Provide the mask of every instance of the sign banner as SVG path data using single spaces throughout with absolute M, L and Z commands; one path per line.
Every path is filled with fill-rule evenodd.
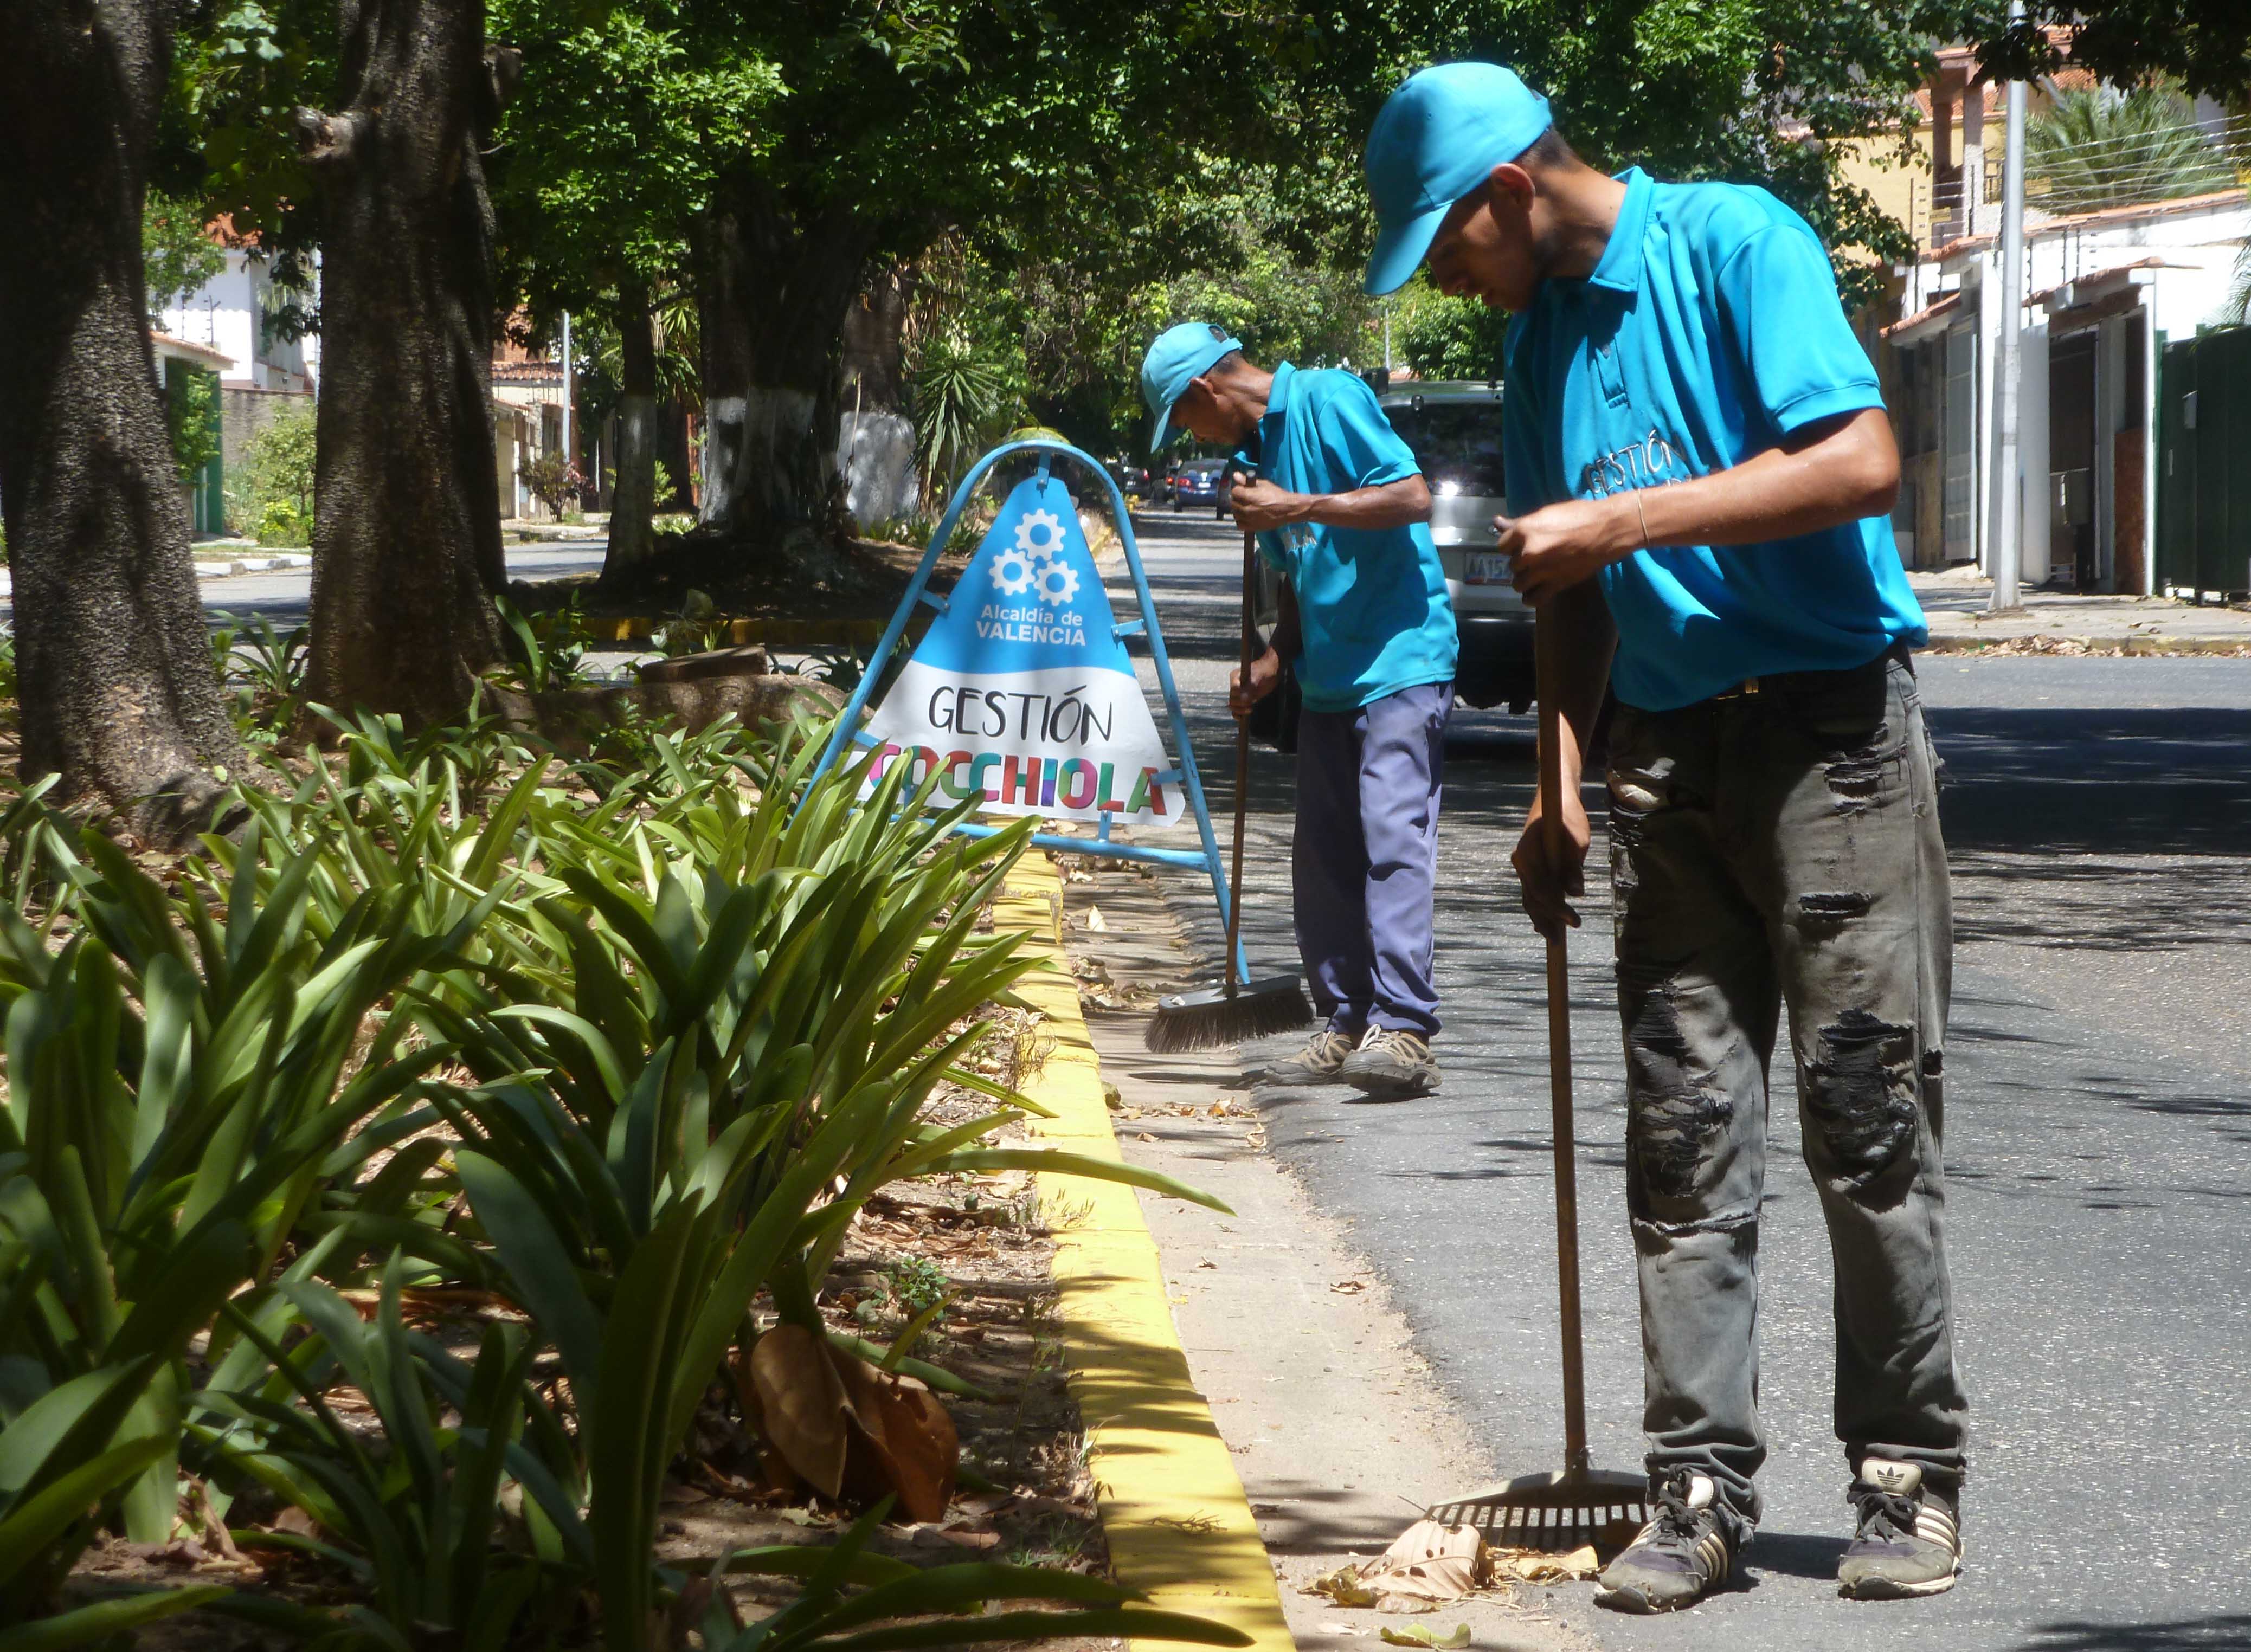
M 1078 520 L 1076 502 L 1058 477 L 1030 477 L 1014 489 L 938 616 L 869 720 L 869 731 L 883 749 L 870 778 L 897 762 L 911 762 L 910 779 L 918 784 L 937 767 L 939 794 L 956 801 L 980 792 L 987 812 L 1162 826 L 1178 823 L 1182 812 L 1178 793 L 1157 778 L 1171 769 Z

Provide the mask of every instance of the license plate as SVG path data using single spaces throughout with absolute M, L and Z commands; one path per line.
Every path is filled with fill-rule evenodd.
M 1513 559 L 1508 554 L 1495 552 L 1470 552 L 1465 557 L 1465 583 L 1472 584 L 1510 584 L 1513 573 Z

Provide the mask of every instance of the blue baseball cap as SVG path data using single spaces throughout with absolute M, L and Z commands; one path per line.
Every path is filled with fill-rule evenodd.
M 1507 68 L 1489 63 L 1465 62 L 1433 66 L 1413 74 L 1389 96 L 1374 123 L 1364 154 L 1364 168 L 1381 230 L 1363 283 L 1370 294 L 1391 293 L 1412 277 L 1451 206 L 1485 181 L 1494 166 L 1516 159 L 1551 125 L 1548 101 Z
M 1172 408 L 1194 379 L 1204 374 L 1222 357 L 1243 348 L 1239 341 L 1219 328 L 1198 322 L 1182 322 L 1166 330 L 1151 344 L 1139 370 L 1144 399 L 1155 418 L 1148 450 L 1154 454 L 1182 433 L 1169 422 Z

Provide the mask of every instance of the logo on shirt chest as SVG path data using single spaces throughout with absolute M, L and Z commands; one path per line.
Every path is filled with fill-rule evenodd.
M 1658 486 L 1688 480 L 1691 473 L 1672 443 L 1653 425 L 1644 439 L 1616 448 L 1589 461 L 1583 469 L 1578 491 L 1583 498 L 1598 499 L 1633 488 Z

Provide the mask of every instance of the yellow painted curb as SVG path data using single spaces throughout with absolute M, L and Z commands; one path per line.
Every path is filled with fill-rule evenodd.
M 1118 1579 L 1167 1609 L 1209 1616 L 1243 1630 L 1259 1649 L 1292 1652 L 1274 1573 L 1228 1448 L 1189 1371 L 1167 1298 L 1157 1249 L 1130 1186 L 1042 1175 L 1039 1192 L 1057 1239 L 1054 1265 L 1070 1389 L 1083 1417 L 1101 1517 Z M 1049 857 L 1032 852 L 1016 865 L 995 909 L 995 926 L 1026 932 L 1030 950 L 1056 965 L 1026 976 L 1015 991 L 1044 1014 L 1055 1043 L 1027 1092 L 1056 1116 L 1031 1124 L 1053 1146 L 1094 1158 L 1119 1160 L 1098 1069 L 1063 944 L 1062 879 Z

